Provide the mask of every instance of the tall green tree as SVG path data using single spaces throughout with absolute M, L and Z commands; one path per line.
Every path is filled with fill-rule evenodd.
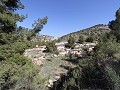
M 19 9 L 23 9 L 24 7 L 24 5 L 19 1 L 21 0 L 1 0 L 0 3 L 0 32 L 11 33 L 9 32 L 14 32 L 15 31 L 17 27 L 16 22 L 21 21 L 25 18 L 25 16 L 21 16 L 17 13 L 14 12 Z
M 36 32 L 34 33 L 39 33 L 43 28 L 43 26 L 47 23 L 48 19 L 47 15 L 46 17 L 45 17 L 42 19 L 39 18 L 39 19 L 32 24 L 33 30 Z
M 111 33 L 115 35 L 117 39 L 118 42 L 120 42 L 120 10 L 119 8 L 116 12 L 115 18 L 116 16 L 115 20 L 111 21 L 109 24 L 110 29 L 112 30 Z
M 19 1 L 21 0 L 0 0 L 0 90 L 39 90 L 39 87 L 38 89 L 34 89 L 37 88 L 38 84 L 35 79 L 37 76 L 38 78 L 38 71 L 40 67 L 38 67 L 31 62 L 32 61 L 27 58 L 28 57 L 24 57 L 23 52 L 28 48 L 31 46 L 30 43 L 29 39 L 33 34 L 37 33 L 36 30 L 38 29 L 30 30 L 21 28 L 18 30 L 17 26 L 17 22 L 20 22 L 25 19 L 25 16 L 21 16 L 17 13 L 14 11 L 25 8 L 24 7 L 23 4 Z M 39 25 L 36 26 L 39 28 Z M 42 21 L 42 20 L 43 19 L 39 20 Z M 44 25 L 44 23 L 41 24 Z M 34 85 L 33 83 L 34 81 Z

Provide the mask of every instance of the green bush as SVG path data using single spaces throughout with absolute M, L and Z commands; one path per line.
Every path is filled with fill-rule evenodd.
M 70 36 L 69 37 L 68 42 L 65 46 L 67 48 L 71 48 L 72 50 L 75 46 L 74 43 L 75 45 L 75 41 L 74 37 Z
M 79 38 L 77 42 L 82 44 L 82 42 L 83 44 L 85 40 L 84 36 L 80 35 L 82 36 L 79 36 Z
M 95 36 L 89 36 L 86 40 L 86 42 L 93 42 L 95 40 L 94 37 Z
M 51 53 L 58 54 L 57 48 L 55 44 L 55 42 L 48 42 L 46 45 L 46 50 L 43 52 Z

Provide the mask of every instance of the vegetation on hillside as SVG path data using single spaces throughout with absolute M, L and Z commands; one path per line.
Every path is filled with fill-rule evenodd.
M 74 37 L 77 42 L 79 38 L 81 36 L 83 36 L 85 40 L 89 37 L 87 36 L 91 36 L 94 37 L 95 40 L 99 40 L 102 35 L 107 32 L 110 32 L 110 28 L 106 25 L 100 24 L 93 26 L 89 28 L 85 29 L 75 32 L 68 34 L 63 36 L 58 39 L 59 43 L 61 41 L 67 41 L 68 40 L 70 36 Z
M 85 39 L 83 35 L 80 35 L 77 42 L 83 44 L 85 41 Z
M 76 46 L 74 46 L 75 42 L 75 38 L 71 36 L 70 36 L 67 42 L 68 42 L 65 46 L 66 48 L 70 48 L 72 49 Z
M 64 75 L 59 81 L 59 83 L 57 83 L 53 86 L 52 90 L 81 90 L 86 89 L 99 90 L 97 89 L 104 90 L 119 90 L 120 88 L 120 57 L 120 46 L 119 39 L 120 27 L 119 29 L 120 23 L 119 24 L 120 20 L 119 19 L 120 15 L 120 8 L 116 13 L 116 19 L 109 23 L 109 27 L 111 28 L 111 31 L 101 35 L 100 40 L 99 38 L 97 46 L 94 49 L 94 50 L 93 54 L 89 55 L 85 55 L 87 56 L 81 59 L 78 58 L 77 60 L 78 62 L 78 66 L 75 68 L 70 70 L 66 76 Z
M 49 18 L 46 17 L 42 19 L 38 19 L 37 23 L 36 21 L 33 28 L 34 29 L 30 30 L 25 28 L 22 28 L 17 26 L 17 22 L 19 22 L 23 21 L 26 17 L 22 15 L 21 16 L 17 13 L 15 11 L 19 9 L 23 9 L 24 7 L 24 5 L 19 1 L 21 0 L 1 0 L 0 3 L 0 90 L 38 90 L 39 87 L 38 82 L 41 79 L 39 78 L 38 80 L 38 75 L 39 67 L 33 64 L 28 58 L 23 56 L 23 52 L 28 48 L 31 47 L 32 43 L 30 40 L 32 36 L 33 36 L 40 31 L 47 22 L 47 19 Z
M 58 39 L 60 40 L 57 41 L 68 41 L 68 44 L 66 44 L 66 47 L 73 49 L 74 47 L 74 43 L 77 42 L 81 43 L 88 42 L 92 42 L 96 40 L 99 41 L 97 45 L 92 53 L 92 54 L 87 53 L 86 52 L 84 57 L 79 58 L 76 56 L 69 56 L 70 61 L 76 64 L 78 66 L 72 69 L 71 69 L 66 66 L 63 67 L 69 69 L 69 71 L 66 75 L 62 75 L 60 79 L 55 83 L 54 84 L 52 90 L 71 90 L 90 89 L 97 90 L 95 89 L 108 90 L 119 90 L 120 88 L 120 9 L 118 9 L 116 13 L 116 17 L 115 20 L 114 20 L 109 23 L 109 27 L 105 25 L 100 24 L 87 29 L 72 33 L 64 36 Z M 17 26 L 17 22 L 21 22 L 27 17 L 23 15 L 20 15 L 15 11 L 20 9 L 24 9 L 24 5 L 19 1 L 21 0 L 0 0 L 0 90 L 40 90 L 42 84 L 45 84 L 45 80 L 49 78 L 44 79 L 40 76 L 39 72 L 40 68 L 39 66 L 33 64 L 32 61 L 23 55 L 24 51 L 29 48 L 34 47 L 36 44 L 41 45 L 45 44 L 47 49 L 46 48 L 46 52 L 48 52 L 58 54 L 57 47 L 55 46 L 55 42 L 49 42 L 47 43 L 43 41 L 36 42 L 32 42 L 33 36 L 34 36 L 40 32 L 43 28 L 43 27 L 47 22 L 48 18 L 47 16 L 42 19 L 39 19 L 33 23 L 33 29 L 29 29 Z M 58 61 L 56 66 L 59 66 Z
M 55 42 L 49 42 L 47 43 L 46 44 L 46 50 L 44 52 L 48 53 L 59 54 L 59 53 L 55 44 Z

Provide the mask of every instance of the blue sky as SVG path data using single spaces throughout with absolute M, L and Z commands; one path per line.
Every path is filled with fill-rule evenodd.
M 21 0 L 21 2 L 25 5 L 25 9 L 18 11 L 19 13 L 24 15 L 28 14 L 28 18 L 23 21 L 22 23 L 18 23 L 18 25 L 20 25 L 24 27 L 31 28 L 33 22 L 39 18 L 44 18 L 42 17 L 48 16 L 48 22 L 44 27 L 40 33 L 43 34 L 47 35 L 56 36 L 58 37 L 69 33 L 73 32 L 90 27 L 97 24 L 108 24 L 109 22 L 110 21 L 114 19 L 115 13 L 118 8 L 120 8 L 120 1 L 118 0 Z

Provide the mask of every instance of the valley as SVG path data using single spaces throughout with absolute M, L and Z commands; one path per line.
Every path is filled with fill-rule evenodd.
M 66 75 L 67 77 L 67 74 L 69 71 L 70 70 L 78 66 L 77 65 L 77 64 L 73 62 L 78 62 L 77 58 L 79 57 L 80 58 L 85 57 L 86 53 L 87 52 L 92 52 L 94 47 L 96 46 L 96 43 L 94 43 L 86 42 L 82 44 L 78 43 L 75 43 L 74 49 L 66 48 L 65 45 L 69 42 L 60 42 L 55 44 L 57 48 L 57 50 L 59 54 L 57 55 L 58 54 L 48 53 L 44 52 L 45 49 L 46 51 L 46 46 L 38 46 L 37 44 L 35 48 L 25 50 L 24 55 L 30 59 L 31 59 L 34 64 L 40 66 L 40 69 L 39 73 L 40 77 L 44 80 L 45 79 L 44 83 L 43 84 L 42 86 L 41 84 L 41 90 L 43 89 L 44 90 L 48 88 L 52 88 L 55 82 L 56 82 L 61 79 L 61 76 Z M 74 57 L 72 58 L 69 57 L 70 54 Z M 84 50 L 85 47 L 87 51 L 85 51 Z M 69 60 L 72 59 L 73 59 L 73 61 Z
M 112 0 L 107 1 L 107 0 L 94 1 L 76 0 L 75 1 L 61 0 L 56 1 L 56 0 L 51 1 L 39 0 L 32 1 L 26 0 L 0 0 L 0 90 L 120 90 L 120 7 L 115 13 L 115 15 L 112 15 L 116 9 L 116 5 L 120 4 Z M 114 18 L 112 17 L 115 16 L 115 20 L 108 20 Z M 55 36 L 62 36 L 60 37 L 53 37 Z M 26 3 L 25 7 L 23 3 Z M 23 22 L 25 19 L 25 23 Z

